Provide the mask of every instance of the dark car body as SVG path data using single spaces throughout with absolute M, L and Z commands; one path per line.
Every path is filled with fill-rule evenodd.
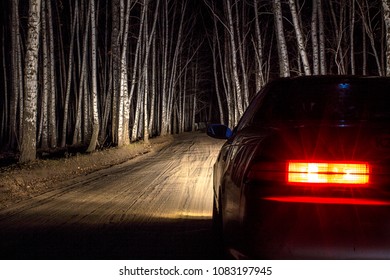
M 390 259 L 390 79 L 380 77 L 330 76 L 313 76 L 309 77 L 282 78 L 269 83 L 255 96 L 238 124 L 232 131 L 224 125 L 208 125 L 208 134 L 213 137 L 227 139 L 220 152 L 213 170 L 214 198 L 213 223 L 228 253 L 235 258 L 298 259 Z

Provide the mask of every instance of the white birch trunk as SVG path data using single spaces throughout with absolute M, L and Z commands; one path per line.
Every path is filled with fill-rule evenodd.
M 42 20 L 41 24 L 42 40 L 42 61 L 43 65 L 42 68 L 42 72 L 43 78 L 42 76 L 43 83 L 41 99 L 41 118 L 39 130 L 38 135 L 41 139 L 41 147 L 45 149 L 48 148 L 48 98 L 50 90 L 50 64 L 49 59 L 50 61 L 48 46 L 47 34 L 48 34 L 47 30 L 46 13 L 46 0 L 42 0 L 42 14 L 41 18 Z
M 228 28 L 230 47 L 231 45 L 231 58 L 232 72 L 233 80 L 235 88 L 236 102 L 238 110 L 238 119 L 242 116 L 244 111 L 243 102 L 242 98 L 243 98 L 240 81 L 239 79 L 237 62 L 236 51 L 237 51 L 234 34 L 235 34 L 231 8 L 231 0 L 227 0 L 223 2 L 226 3 L 226 7 L 228 20 L 228 24 L 229 30 Z
M 123 10 L 125 11 L 120 13 L 120 15 L 126 17 L 120 21 L 124 23 L 124 29 L 122 35 L 122 45 L 120 65 L 120 84 L 119 103 L 118 126 L 118 146 L 122 146 L 130 144 L 129 125 L 129 105 L 129 99 L 128 74 L 127 59 L 128 39 L 130 20 L 131 0 L 128 0 L 126 9 L 125 10 L 122 2 L 121 7 L 121 11 Z
M 74 45 L 74 41 L 76 30 L 76 24 L 78 16 L 78 0 L 75 1 L 74 16 L 72 26 L 70 46 L 69 51 L 68 66 L 65 97 L 64 105 L 63 118 L 62 127 L 61 142 L 60 147 L 66 147 L 67 130 L 69 107 L 69 102 L 71 89 L 72 77 L 74 61 L 73 57 L 74 49 L 73 51 Z
M 196 118 L 197 102 L 197 95 L 195 94 L 193 95 L 193 99 L 192 116 L 192 131 L 195 131 L 196 127 Z
M 49 49 L 50 57 L 49 62 L 50 70 L 50 82 L 49 109 L 49 117 L 48 115 L 49 123 L 49 143 L 52 148 L 57 147 L 57 127 L 56 122 L 57 124 L 56 115 L 56 87 L 55 64 L 55 60 L 54 53 L 55 55 L 54 42 L 54 36 L 53 25 L 52 10 L 51 1 L 47 1 L 47 19 L 49 35 Z
M 146 8 L 143 4 L 142 7 L 139 32 L 136 53 L 132 78 L 131 90 L 130 95 L 130 101 L 132 97 L 135 90 L 136 84 L 138 88 L 137 92 L 139 93 L 136 99 L 136 106 L 134 117 L 134 121 L 132 129 L 131 137 L 131 141 L 136 141 L 138 138 L 140 122 L 141 106 L 142 105 L 141 100 L 142 100 L 141 96 L 140 91 L 142 80 L 143 68 L 138 67 L 138 61 L 142 55 L 140 53 L 143 42 L 143 37 L 145 26 L 145 16 L 146 12 L 145 10 Z M 139 74 L 138 81 L 136 81 L 136 76 L 138 72 Z
M 312 9 L 311 30 L 311 34 L 313 53 L 313 74 L 317 76 L 320 72 L 319 54 L 318 33 L 318 5 L 317 0 L 313 0 L 312 5 Z
M 327 72 L 326 59 L 325 37 L 324 24 L 323 12 L 322 5 L 322 0 L 317 0 L 318 15 L 319 31 L 319 39 L 320 69 L 320 74 L 324 76 Z
M 149 18 L 148 15 L 149 4 L 149 0 L 143 0 L 144 9 L 145 15 L 144 17 L 145 21 L 145 25 L 143 35 L 144 33 L 144 45 L 145 51 L 144 49 L 145 54 L 143 68 L 142 73 L 144 85 L 143 98 L 143 139 L 146 144 L 150 143 L 149 142 L 148 115 L 148 109 L 149 87 L 149 72 L 148 74 L 149 56 L 150 50 L 149 46 L 150 39 L 148 33 L 149 28 L 148 23 Z
M 189 97 L 190 101 L 189 108 L 189 113 L 192 112 L 192 114 L 188 116 L 190 120 L 190 123 L 191 131 L 195 131 L 196 127 L 195 121 L 196 115 L 196 98 L 198 90 L 198 74 L 199 70 L 198 69 L 198 65 L 200 64 L 196 63 L 196 67 L 194 71 L 193 72 L 193 76 L 194 82 L 193 80 L 194 86 L 194 91 L 193 98 Z
M 168 92 L 167 105 L 167 109 L 166 120 L 168 127 L 168 133 L 172 133 L 172 117 L 174 122 L 177 119 L 172 115 L 176 112 L 174 106 L 175 103 L 174 100 L 176 92 L 176 86 L 178 75 L 178 65 L 180 53 L 182 52 L 182 43 L 185 11 L 187 3 L 186 1 L 181 8 L 181 15 L 178 32 L 177 34 L 172 36 L 177 36 L 176 40 L 173 38 L 170 40 L 175 41 L 175 48 L 172 59 L 169 83 L 167 90 Z M 176 125 L 175 123 L 174 129 Z
M 224 78 L 224 84 L 226 88 L 225 90 L 226 94 L 226 98 L 228 106 L 228 126 L 230 127 L 234 127 L 237 122 L 236 115 L 236 108 L 232 86 L 230 77 L 228 73 L 229 66 L 228 65 L 228 59 L 227 54 L 225 51 L 224 57 L 223 64 L 224 62 L 222 69 L 224 69 L 223 73 L 225 77 Z
M 338 3 L 333 4 L 332 2 L 329 2 L 331 17 L 333 24 L 335 42 L 333 52 L 334 50 L 334 61 L 337 66 L 337 74 L 341 75 L 342 74 L 346 74 L 346 67 L 344 57 L 345 57 L 343 45 L 342 43 L 345 30 L 345 15 L 344 17 L 345 11 L 345 2 L 340 2 L 338 7 L 335 9 L 334 6 Z M 336 16 L 336 9 L 340 12 Z
M 362 62 L 362 75 L 367 75 L 367 46 L 366 37 L 366 33 L 364 28 L 362 28 Z
M 234 118 L 236 109 L 233 101 L 233 96 L 231 84 L 231 80 L 228 74 L 228 68 L 229 70 L 228 63 L 227 54 L 222 52 L 222 48 L 221 43 L 219 39 L 217 24 L 217 18 L 215 12 L 213 12 L 214 17 L 214 29 L 216 33 L 216 39 L 218 54 L 220 63 L 220 69 L 222 76 L 222 82 L 224 91 L 226 96 L 227 110 L 227 123 L 226 123 L 229 127 L 233 127 L 236 122 L 235 117 Z M 228 48 L 227 43 L 225 38 L 224 45 Z M 213 5 L 213 11 L 215 10 L 215 5 Z M 220 123 L 225 123 L 224 121 Z
M 88 100 L 85 100 L 87 96 L 87 91 L 84 90 L 85 82 L 87 74 L 87 54 L 89 30 L 90 20 L 90 4 L 89 6 L 86 21 L 86 25 L 83 38 L 82 54 L 81 63 L 80 78 L 78 92 L 78 101 L 77 108 L 76 119 L 73 137 L 72 144 L 74 145 L 82 141 L 81 137 L 82 111 L 82 107 L 83 101 L 88 104 Z M 87 108 L 84 112 L 84 123 L 86 123 L 89 116 L 88 111 L 89 106 L 83 106 Z M 84 130 L 89 128 L 84 128 Z
M 257 66 L 256 73 L 256 92 L 260 91 L 260 89 L 264 86 L 265 82 L 263 67 L 263 45 L 260 27 L 260 24 L 258 16 L 259 11 L 258 4 L 258 0 L 253 0 L 254 9 L 255 15 L 255 21 L 256 43 L 256 49 L 255 47 L 256 55 Z
M 214 81 L 215 91 L 217 98 L 219 113 L 220 119 L 220 123 L 223 124 L 225 123 L 224 109 L 222 104 L 221 95 L 219 88 L 218 72 L 217 57 L 217 52 L 216 47 L 217 49 L 218 32 L 216 24 L 216 19 L 214 16 L 214 32 L 212 40 L 212 46 L 211 48 L 213 60 L 213 67 Z M 222 68 L 221 71 L 223 71 Z
M 295 3 L 295 0 L 289 0 L 290 9 L 293 21 L 294 28 L 297 40 L 299 51 L 301 57 L 305 75 L 311 75 L 311 71 L 307 54 L 305 46 L 305 40 L 303 36 L 302 30 L 301 30 L 297 11 Z
M 28 32 L 25 65 L 25 75 L 24 79 L 25 83 L 25 100 L 23 124 L 23 130 L 20 155 L 19 162 L 23 163 L 37 159 L 36 158 L 36 143 L 37 121 L 37 103 L 38 81 L 38 60 L 39 48 L 40 28 L 41 0 L 30 0 L 29 3 Z
M 280 76 L 283 77 L 289 77 L 290 75 L 290 70 L 288 54 L 286 42 L 284 33 L 283 20 L 281 5 L 281 4 L 280 0 L 273 0 L 274 13 L 276 29 L 278 55 L 279 57 L 279 66 Z
M 390 76 L 390 0 L 382 0 L 383 12 L 384 20 L 385 24 L 386 44 L 385 43 L 386 49 L 386 76 Z
M 240 15 L 239 13 L 237 0 L 235 0 L 235 5 L 234 3 L 236 14 L 236 21 L 237 23 L 235 24 L 238 43 L 238 51 L 240 60 L 241 72 L 243 89 L 242 93 L 243 103 L 243 108 L 244 110 L 248 107 L 249 103 L 249 92 L 248 77 L 245 62 L 245 51 L 247 47 L 246 41 L 245 38 L 246 36 L 244 28 L 241 29 L 243 29 L 240 33 L 239 23 Z M 245 16 L 243 15 L 242 15 L 240 20 L 244 20 Z
M 80 94 L 83 98 L 83 110 L 82 123 L 83 127 L 82 134 L 82 140 L 83 144 L 90 143 L 92 135 L 92 126 L 93 128 L 92 120 L 93 116 L 92 108 L 93 106 L 91 98 L 91 88 L 90 84 L 91 74 L 90 76 L 91 70 L 91 63 L 92 57 L 88 61 L 88 56 L 93 48 L 87 43 L 91 41 L 92 36 L 89 36 L 92 23 L 91 22 L 92 17 L 91 14 L 91 3 L 87 4 L 85 1 L 84 3 L 88 6 L 87 19 L 86 18 L 87 23 L 86 25 L 88 29 L 84 41 L 85 44 L 83 50 L 83 55 L 85 55 L 85 60 L 83 65 L 83 69 L 84 73 L 80 74 L 84 76 L 83 83 L 81 83 L 81 89 L 82 89 Z M 94 0 L 88 0 L 91 1 L 96 1 Z
M 91 96 L 91 88 L 89 83 L 90 79 L 89 75 L 91 70 L 91 66 L 89 64 L 84 70 L 88 71 L 81 75 L 84 75 L 83 83 L 81 84 L 82 88 L 81 95 L 83 98 L 83 113 L 82 122 L 83 126 L 82 135 L 82 140 L 83 144 L 85 144 L 90 143 L 92 134 L 92 120 L 93 116 L 91 114 L 92 105 Z
M 148 14 L 149 0 L 144 0 L 144 8 L 145 6 L 144 13 L 145 11 L 144 20 L 145 18 L 144 35 L 145 55 L 144 59 L 142 74 L 144 82 L 144 93 L 143 102 L 144 100 L 143 109 L 143 139 L 145 143 L 149 143 L 149 115 L 148 111 L 149 93 L 149 61 L 151 45 L 153 41 L 153 37 L 155 36 L 155 30 L 158 16 L 159 2 L 161 1 L 157 0 L 156 4 L 153 23 L 150 33 L 148 33 Z
M 93 124 L 92 131 L 92 135 L 89 146 L 86 152 L 93 152 L 96 148 L 98 140 L 100 124 L 99 122 L 99 118 L 97 94 L 97 49 L 96 42 L 97 38 L 96 33 L 97 29 L 96 22 L 95 0 L 90 0 L 91 10 L 91 45 L 92 67 L 92 113 L 93 117 L 92 126 Z
M 155 121 L 155 103 L 157 86 L 156 79 L 157 81 L 156 68 L 156 55 L 157 57 L 156 48 L 156 36 L 153 37 L 152 50 L 152 61 L 151 68 L 152 66 L 151 72 L 152 70 L 151 85 L 151 95 L 150 108 L 150 112 L 148 132 L 150 136 L 153 136 L 153 129 Z
M 113 143 L 118 144 L 118 121 L 119 111 L 118 98 L 120 90 L 119 88 L 120 80 L 120 56 L 121 58 L 119 43 L 119 37 L 120 19 L 119 4 L 119 0 L 111 0 L 112 14 L 112 22 L 111 45 L 111 49 L 112 53 L 111 57 L 112 63 L 111 75 L 112 85 L 112 98 L 111 125 L 111 129 L 112 139 Z
M 354 75 L 356 74 L 355 63 L 355 56 L 354 37 L 354 33 L 355 27 L 354 29 L 355 21 L 355 0 L 349 0 L 351 1 L 350 14 L 350 56 L 351 62 L 350 60 L 351 70 L 351 74 Z
M 168 52 L 169 28 L 168 23 L 169 25 L 168 14 L 168 0 L 164 0 L 164 5 L 162 21 L 162 34 L 161 38 L 162 50 L 162 79 L 161 84 L 162 82 L 161 89 L 161 124 L 160 135 L 163 136 L 168 133 L 167 112 L 168 110 L 167 105 L 167 96 L 168 74 Z

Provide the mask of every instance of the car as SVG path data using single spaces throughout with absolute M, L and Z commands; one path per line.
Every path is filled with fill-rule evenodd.
M 302 259 L 390 259 L 390 78 L 384 77 L 323 75 L 325 76 L 304 76 L 276 79 L 268 83 L 253 99 L 238 123 L 233 129 L 221 124 L 209 124 L 206 131 L 209 136 L 220 139 L 226 139 L 213 166 L 213 227 L 228 256 L 237 259 Z

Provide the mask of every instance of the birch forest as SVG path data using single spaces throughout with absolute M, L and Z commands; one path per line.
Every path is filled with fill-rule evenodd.
M 26 162 L 36 159 L 37 151 L 79 146 L 89 152 L 109 146 L 124 146 L 142 139 L 146 144 L 151 137 L 197 130 L 209 121 L 235 126 L 254 95 L 272 78 L 304 75 L 348 74 L 355 75 L 390 75 L 390 0 L 165 0 L 5 0 L 0 3 L 1 20 L 0 127 L 0 145 L 2 151 L 11 151 L 19 154 L 19 162 Z

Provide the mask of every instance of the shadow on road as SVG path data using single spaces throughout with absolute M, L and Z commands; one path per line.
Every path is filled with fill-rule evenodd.
M 97 227 L 79 224 L 72 226 L 26 228 L 22 226 L 12 229 L 2 230 L 0 234 L 0 258 L 9 260 L 28 259 L 45 260 L 49 259 L 80 260 L 112 260 L 127 259 L 148 260 L 159 259 L 166 260 L 181 259 L 185 260 L 221 259 L 222 257 L 214 239 L 211 229 L 211 220 L 159 219 L 153 222 L 139 224 L 135 223 L 124 225 L 106 225 Z

